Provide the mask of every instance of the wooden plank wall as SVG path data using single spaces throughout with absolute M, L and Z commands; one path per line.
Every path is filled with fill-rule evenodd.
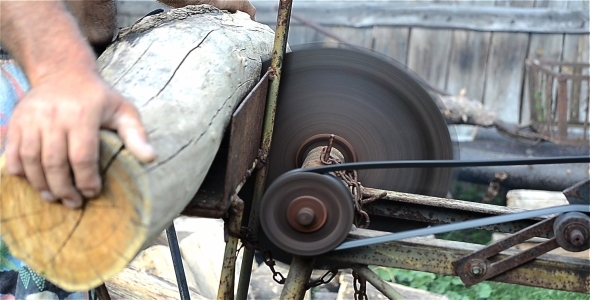
M 388 19 L 391 25 L 383 25 L 375 18 L 371 24 L 370 12 L 359 12 L 348 17 L 328 10 L 336 4 L 327 0 L 317 6 L 327 11 L 321 18 L 322 26 L 353 44 L 372 49 L 400 61 L 433 85 L 454 95 L 465 89 L 469 97 L 479 100 L 497 113 L 500 119 L 508 122 L 525 124 L 529 121 L 528 78 L 525 67 L 525 59 L 536 58 L 590 63 L 588 22 L 584 23 L 584 28 L 573 33 L 564 33 L 554 30 L 544 33 L 544 29 L 531 26 L 530 32 L 520 30 L 474 30 L 472 26 L 449 26 L 441 28 L 422 26 L 402 26 Z M 431 4 L 470 8 L 488 7 L 492 9 L 517 8 L 524 14 L 548 9 L 578 11 L 588 16 L 590 9 L 589 0 L 410 0 L 406 1 L 390 0 L 392 9 L 403 4 L 427 5 Z M 309 43 L 331 43 L 330 39 L 296 21 L 292 21 L 289 36 L 289 43 L 295 49 Z M 120 24 L 132 22 L 155 7 L 153 3 L 146 7 L 143 12 L 134 16 L 129 3 L 120 1 Z M 276 17 L 272 11 L 264 12 L 259 9 L 258 20 L 274 28 Z M 257 7 L 269 7 L 269 0 L 250 0 Z M 588 96 L 588 85 L 584 84 L 579 88 L 582 95 Z M 579 119 L 584 120 L 586 107 L 579 106 Z M 294 13 L 298 12 L 298 0 L 294 0 Z M 386 12 L 381 12 L 380 18 L 387 18 Z M 342 7 L 346 1 L 338 1 Z M 320 17 L 310 15 L 311 20 Z M 305 1 L 303 5 L 310 5 L 309 1 Z M 516 19 L 512 23 L 523 21 Z M 345 24 L 348 19 L 351 25 Z M 302 13 L 302 17 L 309 16 Z

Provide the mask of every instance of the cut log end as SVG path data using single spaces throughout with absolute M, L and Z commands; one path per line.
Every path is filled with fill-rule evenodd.
M 145 242 L 150 208 L 139 191 L 135 189 L 137 178 L 130 178 L 128 170 L 139 169 L 128 165 L 137 163 L 118 151 L 119 147 L 114 147 L 115 141 L 106 137 L 101 144 L 101 168 L 108 166 L 102 194 L 98 197 L 87 201 L 82 209 L 70 209 L 58 202 L 51 203 L 42 199 L 37 191 L 23 178 L 6 174 L 4 163 L 4 157 L 0 158 L 0 212 L 1 235 L 14 256 L 26 262 L 28 266 L 53 283 L 67 290 L 87 290 L 95 287 L 122 270 L 140 249 Z

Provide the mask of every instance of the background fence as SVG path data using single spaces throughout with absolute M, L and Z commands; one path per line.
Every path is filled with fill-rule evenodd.
M 481 101 L 504 121 L 527 124 L 530 119 L 528 80 L 525 65 L 526 59 L 535 58 L 572 62 L 590 62 L 590 6 L 588 0 L 460 0 L 366 1 L 294 0 L 293 12 L 306 19 L 319 24 L 350 43 L 373 49 L 402 62 L 433 85 L 452 94 L 458 94 L 461 89 L 465 88 L 469 97 Z M 127 26 L 150 11 L 163 6 L 155 2 L 137 1 L 119 1 L 119 25 Z M 289 42 L 292 46 L 316 42 L 326 42 L 331 40 L 320 33 L 292 19 Z M 276 21 L 276 7 L 279 1 L 251 0 L 257 9 L 257 20 L 274 28 Z M 580 95 L 581 103 L 588 105 L 588 84 L 582 84 L 573 94 Z M 585 120 L 586 107 L 580 104 L 579 121 Z M 588 74 L 588 68 L 582 70 L 583 74 Z

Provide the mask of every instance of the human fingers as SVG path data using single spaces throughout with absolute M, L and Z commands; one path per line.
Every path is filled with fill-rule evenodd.
M 18 176 L 24 176 L 25 175 L 21 160 L 19 151 L 20 147 L 21 134 L 20 127 L 16 124 L 12 125 L 12 123 L 8 128 L 7 132 L 6 141 L 6 147 L 5 151 L 6 161 L 6 169 L 8 174 Z
M 78 190 L 85 197 L 89 198 L 94 197 L 99 194 L 101 187 L 101 180 L 99 172 L 99 148 L 98 125 L 93 128 L 86 127 L 74 129 L 68 132 L 67 139 L 68 155 L 71 168 L 73 172 L 75 185 Z
M 239 10 L 249 14 L 252 20 L 255 20 L 256 8 L 247 0 L 211 0 L 207 1 L 203 1 L 203 3 L 209 4 L 218 8 L 222 10 L 227 10 L 233 13 Z
M 82 204 L 82 199 L 80 195 L 73 185 L 70 166 L 68 159 L 68 155 L 67 136 L 66 131 L 60 128 L 48 128 L 43 131 L 42 146 L 42 162 L 43 168 L 49 189 L 56 199 L 61 199 L 63 204 L 71 208 L 79 208 Z
M 43 199 L 50 201 L 54 201 L 56 200 L 50 191 L 46 182 L 46 178 L 43 170 L 41 152 L 42 151 L 41 132 L 36 128 L 34 127 L 22 132 L 20 147 L 19 151 L 25 175 L 30 184 L 39 191 Z
M 256 9 L 249 1 L 242 1 L 242 8 L 238 9 L 245 12 L 250 15 L 251 19 L 255 21 Z
M 147 135 L 143 126 L 138 112 L 133 105 L 125 100 L 121 100 L 120 104 L 114 114 L 112 114 L 111 118 L 105 121 L 103 125 L 105 127 L 115 130 L 122 139 L 125 146 L 131 153 L 141 161 L 145 163 L 152 162 L 155 158 L 155 152 L 152 146 L 148 142 Z

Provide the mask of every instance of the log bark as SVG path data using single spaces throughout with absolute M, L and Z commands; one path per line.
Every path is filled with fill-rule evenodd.
M 0 204 L 2 237 L 9 246 L 13 254 L 49 280 L 67 290 L 83 290 L 95 287 L 122 270 L 140 250 L 169 225 L 196 193 L 206 174 L 217 151 L 233 110 L 258 81 L 261 69 L 261 62 L 271 57 L 274 32 L 268 27 L 253 21 L 244 13 L 230 14 L 208 6 L 190 6 L 145 18 L 119 34 L 118 39 L 98 59 L 101 75 L 138 108 L 152 143 L 157 153 L 157 161 L 143 166 L 125 150 L 115 133 L 101 132 L 101 168 L 104 172 L 104 189 L 100 196 L 87 202 L 83 209 L 70 210 L 61 205 L 43 201 L 35 190 L 22 178 L 7 176 L 2 165 Z

